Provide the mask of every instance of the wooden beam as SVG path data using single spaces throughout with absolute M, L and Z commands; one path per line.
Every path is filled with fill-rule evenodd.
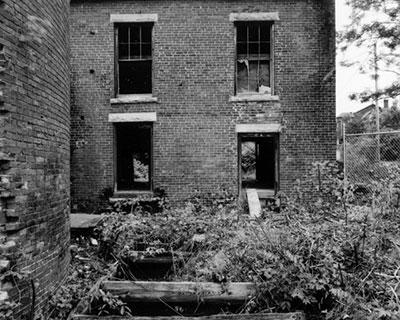
M 218 315 L 195 317 L 186 317 L 182 318 L 181 316 L 168 316 L 146 317 L 132 317 L 114 316 L 102 317 L 83 315 L 75 315 L 73 319 L 86 320 L 183 320 L 181 319 L 188 320 L 305 320 L 305 315 L 301 312 L 296 312 L 292 313 L 271 313 L 249 314 L 240 314 Z
M 134 281 L 103 281 L 102 286 L 103 290 L 119 296 L 124 300 L 131 302 L 144 302 L 149 303 L 162 301 L 168 303 L 195 303 L 201 300 L 205 303 L 215 303 L 240 302 L 248 300 L 251 296 L 255 294 L 255 288 L 253 284 L 249 282 L 241 283 L 232 283 L 222 284 L 207 282 L 168 282 Z

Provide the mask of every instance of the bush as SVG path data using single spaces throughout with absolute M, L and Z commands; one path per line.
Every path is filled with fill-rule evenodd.
M 145 250 L 145 254 L 154 255 L 166 252 L 185 251 L 191 253 L 183 264 L 176 265 L 173 274 L 167 279 L 178 281 L 209 281 L 226 282 L 251 281 L 255 283 L 258 294 L 241 310 L 247 312 L 285 312 L 304 310 L 310 319 L 398 319 L 400 315 L 399 293 L 400 245 L 397 234 L 400 226 L 400 218 L 398 214 L 399 173 L 393 171 L 390 179 L 372 185 L 365 205 L 359 205 L 355 202 L 351 186 L 345 185 L 341 168 L 335 163 L 315 163 L 310 174 L 299 182 L 297 197 L 284 200 L 279 212 L 265 209 L 262 219 L 251 220 L 232 197 L 215 198 L 208 203 L 196 197 L 181 210 L 167 210 L 151 215 L 143 211 L 131 213 L 111 213 L 101 228 L 101 242 L 103 248 L 118 259 L 128 257 L 139 258 L 136 250 Z

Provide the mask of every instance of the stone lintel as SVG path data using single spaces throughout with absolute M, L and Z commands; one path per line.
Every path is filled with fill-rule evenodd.
M 139 22 L 157 22 L 158 20 L 158 14 L 110 14 L 110 23 Z
M 239 133 L 277 133 L 281 132 L 281 125 L 279 124 L 236 124 L 236 132 Z
M 144 112 L 142 113 L 113 113 L 108 115 L 109 121 L 110 122 L 156 122 L 157 120 L 157 116 L 156 112 Z
M 240 21 L 280 21 L 278 12 L 259 12 L 257 13 L 231 13 L 229 18 L 231 22 Z

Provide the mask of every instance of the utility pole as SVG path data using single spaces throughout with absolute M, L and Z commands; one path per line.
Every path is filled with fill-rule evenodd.
M 377 42 L 375 42 L 374 45 L 374 68 L 375 72 L 374 76 L 375 84 L 375 101 L 376 121 L 376 127 L 377 137 L 376 135 L 377 143 L 377 160 L 379 163 L 380 159 L 380 134 L 379 136 L 380 128 L 380 115 L 378 103 L 378 76 L 379 78 L 378 71 L 378 63 L 377 46 Z

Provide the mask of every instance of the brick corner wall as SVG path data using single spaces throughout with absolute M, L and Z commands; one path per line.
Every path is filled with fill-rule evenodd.
M 69 140 L 70 136 L 69 129 L 70 120 L 69 109 L 70 100 L 69 69 L 69 0 L 47 0 L 41 1 L 19 0 L 1 0 L 0 5 L 0 31 L 2 35 L 0 42 L 0 238 L 0 272 L 5 275 L 10 269 L 25 276 L 17 282 L 18 286 L 8 277 L 0 285 L 0 297 L 19 303 L 13 313 L 13 319 L 27 319 L 33 310 L 34 316 L 47 318 L 49 297 L 65 277 L 69 260 L 69 157 L 70 153 Z

